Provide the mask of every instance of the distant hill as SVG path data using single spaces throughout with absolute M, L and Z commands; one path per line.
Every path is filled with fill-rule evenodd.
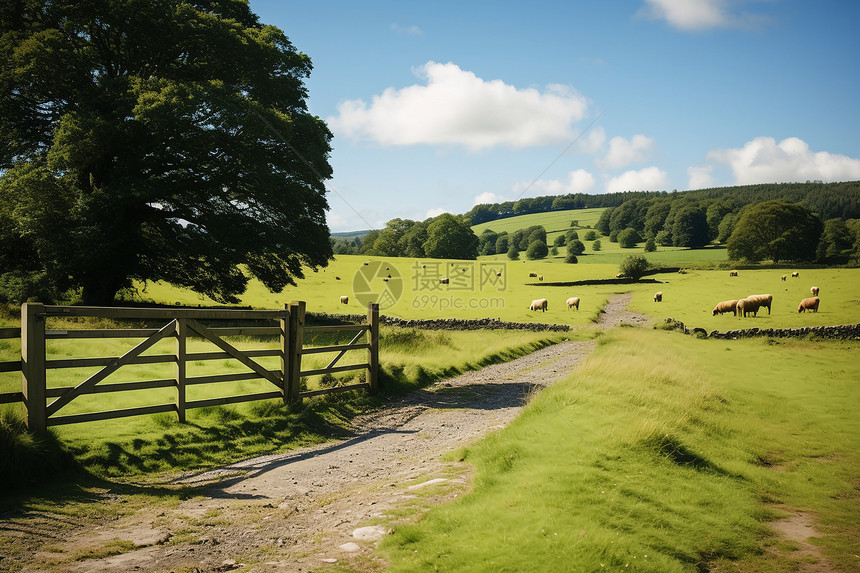
M 341 232 L 337 232 L 329 233 L 333 237 L 343 239 L 347 239 L 362 238 L 368 234 L 371 230 L 361 230 L 357 231 Z

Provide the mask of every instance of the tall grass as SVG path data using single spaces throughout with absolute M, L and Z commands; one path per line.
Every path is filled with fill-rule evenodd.
M 860 365 L 849 343 L 741 341 L 737 342 L 699 341 L 673 333 L 635 329 L 617 329 L 601 339 L 597 350 L 571 378 L 542 392 L 509 427 L 454 455 L 475 465 L 474 491 L 456 502 L 432 509 L 423 519 L 400 522 L 382 546 L 392 563 L 390 571 L 593 571 L 628 568 L 641 571 L 790 570 L 765 548 L 776 543 L 766 522 L 793 509 L 813 513 L 826 555 L 846 570 L 857 563 L 851 548 L 860 534 L 856 481 L 860 465 L 855 436 L 860 435 Z

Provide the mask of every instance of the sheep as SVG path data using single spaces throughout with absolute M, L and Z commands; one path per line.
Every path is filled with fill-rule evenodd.
M 654 298 L 654 302 L 661 302 L 663 294 L 662 291 L 659 291 L 655 293 Z
M 336 276 L 336 280 L 338 280 L 338 281 L 342 279 L 338 276 Z
M 750 313 L 757 317 L 757 311 L 761 305 L 761 301 L 754 297 L 739 300 L 736 307 L 738 315 L 745 317 Z
M 736 271 L 730 271 L 730 277 L 736 277 L 738 276 L 738 272 Z
M 441 278 L 440 280 L 440 284 L 449 284 L 449 278 Z
M 568 309 L 575 307 L 577 311 L 579 309 L 580 299 L 579 297 L 572 297 L 568 299 L 567 299 L 566 303 Z
M 529 278 L 535 278 L 537 277 L 537 273 L 529 273 Z
M 547 310 L 548 306 L 548 302 L 546 298 L 537 299 L 533 300 L 529 308 L 529 310 L 535 311 L 540 309 L 543 313 Z
M 543 275 L 539 275 L 538 278 L 539 281 L 543 281 Z
M 819 294 L 819 287 L 815 286 L 812 286 L 810 290 L 812 295 L 817 297 Z
M 808 298 L 804 298 L 800 303 L 798 307 L 798 313 L 805 312 L 806 310 L 810 310 L 817 313 L 819 305 L 820 299 L 817 297 L 812 297 Z
M 720 315 L 727 312 L 732 312 L 734 316 L 737 316 L 737 310 L 738 300 L 728 300 L 719 303 L 714 307 L 713 312 L 713 316 Z
M 758 307 L 766 307 L 769 315 L 771 312 L 771 308 L 773 296 L 769 294 L 759 294 L 757 295 L 749 295 L 746 300 L 756 300 L 758 304 Z
M 787 275 L 782 275 L 781 277 L 781 281 L 785 282 L 787 279 Z
M 502 273 L 501 272 L 497 272 L 496 275 L 496 277 L 501 277 L 502 275 Z
M 349 297 L 347 296 L 341 296 L 340 299 L 340 303 L 343 304 L 348 304 L 349 302 Z
M 798 278 L 799 276 L 799 272 L 792 272 L 791 275 L 792 278 Z

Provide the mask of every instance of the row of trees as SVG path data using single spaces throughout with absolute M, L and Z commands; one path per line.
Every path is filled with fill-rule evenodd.
M 599 231 L 625 246 L 644 240 L 665 246 L 702 247 L 715 241 L 727 245 L 729 258 L 756 261 L 768 259 L 777 262 L 785 260 L 814 261 L 830 264 L 844 264 L 857 259 L 860 249 L 857 232 L 857 219 L 846 219 L 835 217 L 824 220 L 806 203 L 795 203 L 780 199 L 742 204 L 738 198 L 729 196 L 716 199 L 694 199 L 691 195 L 672 196 L 630 200 L 618 206 L 605 209 L 595 226 Z M 847 194 L 845 204 L 849 204 L 853 195 L 860 195 L 859 185 L 842 184 L 841 189 Z
M 333 250 L 335 254 L 359 254 L 375 256 L 456 259 L 475 259 L 479 253 L 479 240 L 464 217 L 443 213 L 442 215 L 422 221 L 396 218 L 388 222 L 385 228 L 368 232 L 365 236 L 347 240 L 341 239 L 332 239 Z
M 703 202 L 707 205 L 718 200 L 724 200 L 741 205 L 774 200 L 781 200 L 794 203 L 802 202 L 823 219 L 839 218 L 843 219 L 860 218 L 860 182 L 823 183 L 818 181 L 801 183 L 762 184 L 716 188 L 679 192 L 654 191 L 650 192 L 636 191 L 590 195 L 581 193 L 556 196 L 544 196 L 492 204 L 477 205 L 464 215 L 474 224 L 525 214 L 573 209 L 617 207 L 631 200 L 673 199 L 682 198 L 695 202 Z

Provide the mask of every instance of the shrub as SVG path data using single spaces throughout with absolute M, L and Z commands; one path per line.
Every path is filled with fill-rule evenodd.
M 597 239 L 598 237 L 597 233 L 594 230 L 590 230 L 585 233 L 584 238 L 585 240 L 592 241 Z
M 565 259 L 565 263 L 572 264 L 577 264 L 578 260 L 577 256 L 569 252 Z
M 540 259 L 545 258 L 548 254 L 548 248 L 545 242 L 539 240 L 535 240 L 530 243 L 528 248 L 526 252 L 526 257 L 531 260 Z
M 635 255 L 629 255 L 623 259 L 620 265 L 620 270 L 621 274 L 634 280 L 637 280 L 643 276 L 646 271 L 650 268 L 650 264 L 643 255 L 633 254 Z
M 600 251 L 602 247 L 601 241 L 599 240 L 595 240 L 592 244 L 592 250 L 596 252 Z
M 654 238 L 649 238 L 646 242 L 644 248 L 645 252 L 655 252 L 657 247 L 656 248 L 656 243 Z
M 622 248 L 632 248 L 636 246 L 636 244 L 642 240 L 638 232 L 633 228 L 627 228 L 620 232 L 619 232 L 617 237 L 619 244 Z
M 577 255 L 581 255 L 585 250 L 585 246 L 580 240 L 574 240 L 568 243 L 567 250 L 569 254 Z

